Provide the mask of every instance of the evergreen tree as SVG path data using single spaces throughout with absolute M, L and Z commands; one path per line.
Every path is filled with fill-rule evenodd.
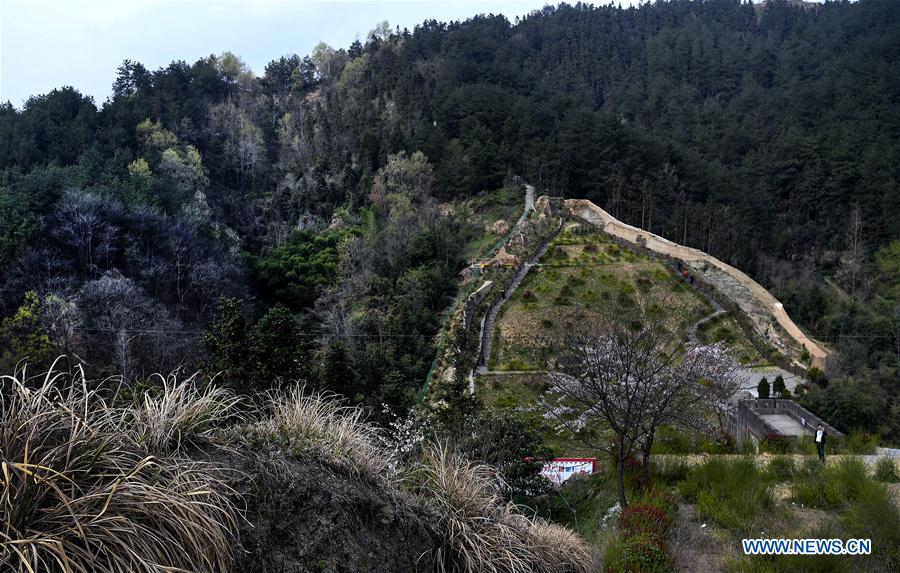
M 770 385 L 767 378 L 763 377 L 760 381 L 757 388 L 757 393 L 758 397 L 762 399 L 766 399 L 770 397 Z

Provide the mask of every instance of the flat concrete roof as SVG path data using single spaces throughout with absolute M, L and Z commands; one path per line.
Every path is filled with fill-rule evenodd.
M 788 436 L 805 436 L 812 434 L 812 427 L 802 425 L 792 417 L 786 414 L 764 414 L 759 417 L 776 429 L 780 434 Z

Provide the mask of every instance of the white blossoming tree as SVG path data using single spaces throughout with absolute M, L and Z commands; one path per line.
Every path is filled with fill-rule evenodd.
M 654 436 L 660 425 L 670 423 L 695 426 L 727 413 L 728 403 L 740 384 L 735 374 L 736 364 L 722 345 L 705 346 L 685 345 L 683 325 L 666 311 L 669 305 L 653 304 L 646 307 L 635 304 L 625 307 L 610 306 L 596 318 L 569 327 L 555 370 L 550 371 L 550 388 L 544 399 L 547 417 L 554 419 L 576 439 L 587 447 L 608 452 L 616 460 L 619 502 L 623 508 L 627 506 L 624 477 L 625 461 L 638 449 L 643 455 L 644 471 L 648 471 Z

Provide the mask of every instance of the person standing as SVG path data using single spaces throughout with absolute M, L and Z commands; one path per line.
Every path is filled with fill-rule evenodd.
M 819 423 L 816 430 L 815 435 L 815 442 L 818 456 L 820 461 L 824 464 L 825 462 L 825 448 L 826 432 L 824 427 L 822 423 Z

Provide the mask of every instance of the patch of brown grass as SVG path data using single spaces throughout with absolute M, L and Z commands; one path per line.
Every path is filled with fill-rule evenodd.
M 50 372 L 41 380 L 25 380 L 10 376 L 0 377 L 0 562 L 0 570 L 18 573 L 57 572 L 127 572 L 158 573 L 174 571 L 219 572 L 231 569 L 233 536 L 239 515 L 230 498 L 231 489 L 221 478 L 218 466 L 174 458 L 158 458 L 148 454 L 121 425 L 122 414 L 104 402 L 98 392 L 90 391 L 81 371 L 72 376 Z
M 267 416 L 247 429 L 252 438 L 280 442 L 296 453 L 310 452 L 359 474 L 374 478 L 393 477 L 397 462 L 395 455 L 386 447 L 382 430 L 365 420 L 365 412 L 360 408 L 347 405 L 339 396 L 327 393 L 308 393 L 303 386 L 299 385 L 284 391 L 270 392 L 267 396 L 266 404 Z
M 159 393 L 146 393 L 138 403 L 124 411 L 124 427 L 138 443 L 145 445 L 149 451 L 157 455 L 168 454 L 179 451 L 185 445 L 211 441 L 222 423 L 228 420 L 233 421 L 246 415 L 245 401 L 228 390 L 208 384 L 202 387 L 196 375 L 180 381 L 173 375 L 166 376 L 156 375 L 163 382 Z
M 591 567 L 591 557 L 584 543 L 568 529 L 520 514 L 514 505 L 502 499 L 497 471 L 489 466 L 469 462 L 444 446 L 434 446 L 426 455 L 417 472 L 420 493 L 433 503 L 442 519 L 441 525 L 447 536 L 438 560 L 444 570 L 468 573 L 531 573 L 535 572 L 586 573 Z

